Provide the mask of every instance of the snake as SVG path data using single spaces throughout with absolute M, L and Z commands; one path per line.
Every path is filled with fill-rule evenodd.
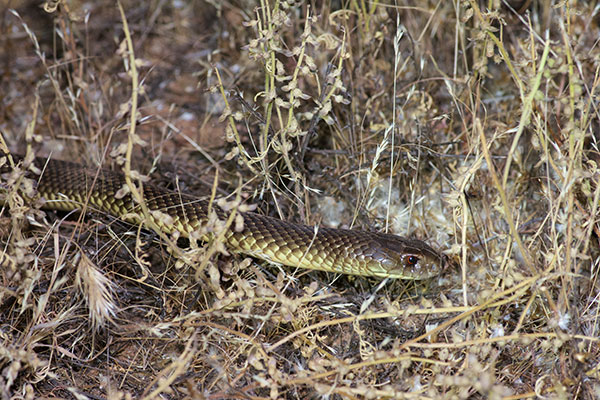
M 54 159 L 36 158 L 25 166 L 28 175 L 35 177 L 37 196 L 44 201 L 41 208 L 60 211 L 91 210 L 107 213 L 130 223 L 143 224 L 158 233 L 200 239 L 206 242 L 217 239 L 222 240 L 227 250 L 275 264 L 291 267 L 367 277 L 419 280 L 431 278 L 440 274 L 447 265 L 447 258 L 423 241 L 390 234 L 361 230 L 333 228 L 300 224 L 249 211 L 237 211 L 243 220 L 241 224 L 232 224 L 220 235 L 213 221 L 226 221 L 233 211 L 217 205 L 215 201 L 211 201 L 178 191 L 173 191 L 148 182 L 142 183 L 141 197 L 146 211 L 128 190 L 125 175 L 121 172 L 89 167 L 73 162 Z M 6 174 L 13 170 L 4 153 L 0 152 L 0 172 L 7 183 Z M 14 164 L 23 164 L 23 158 L 12 154 Z M 4 188 L 1 192 L 7 193 L 6 184 L 2 183 Z

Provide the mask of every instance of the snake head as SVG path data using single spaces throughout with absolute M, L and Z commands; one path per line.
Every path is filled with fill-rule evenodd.
M 394 235 L 388 234 L 377 234 L 377 238 L 370 254 L 369 269 L 373 276 L 397 278 L 401 279 L 418 280 L 431 278 L 440 274 L 446 267 L 448 263 L 447 258 L 437 252 L 423 241 L 412 239 L 408 239 Z

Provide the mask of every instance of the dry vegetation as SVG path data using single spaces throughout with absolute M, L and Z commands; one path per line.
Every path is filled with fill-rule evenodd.
M 1 187 L 7 201 L 0 215 L 0 398 L 192 398 L 197 399 L 322 398 L 596 398 L 600 397 L 599 290 L 600 195 L 598 86 L 600 82 L 600 6 L 597 2 L 499 1 L 370 2 L 361 0 L 317 1 L 122 1 L 122 13 L 116 1 L 2 1 L 0 34 L 0 128 L 3 142 L 14 152 L 48 156 L 150 176 L 157 184 L 201 196 L 211 195 L 257 205 L 263 213 L 298 222 L 378 230 L 423 238 L 453 258 L 458 266 L 438 279 L 422 282 L 389 282 L 286 269 L 222 253 L 215 244 L 198 249 L 180 240 L 178 250 L 164 238 L 106 215 L 41 212 L 24 178 Z

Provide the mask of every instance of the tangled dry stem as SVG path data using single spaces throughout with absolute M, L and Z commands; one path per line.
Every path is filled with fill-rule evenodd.
M 21 167 L 2 177 L 0 300 L 0 385 L 2 398 L 45 396 L 91 398 L 530 398 L 595 398 L 600 394 L 598 345 L 600 201 L 598 84 L 600 80 L 599 19 L 593 5 L 572 1 L 561 3 L 516 1 L 408 3 L 256 1 L 226 2 L 48 2 L 42 11 L 32 2 L 0 2 L 3 20 L 0 51 L 3 100 L 0 106 L 1 145 L 19 153 L 47 155 L 125 171 L 130 182 L 124 190 L 135 192 L 149 175 L 171 189 L 209 197 L 232 210 L 258 202 L 263 213 L 305 223 L 384 230 L 429 239 L 456 261 L 460 268 L 430 282 L 381 282 L 259 265 L 255 260 L 231 257 L 218 239 L 208 245 L 155 234 L 104 215 L 43 214 L 35 197 L 35 181 Z M 226 225 L 216 223 L 210 229 L 226 229 L 238 223 L 234 217 Z

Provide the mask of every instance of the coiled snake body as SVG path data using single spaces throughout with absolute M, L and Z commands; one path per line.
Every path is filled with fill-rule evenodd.
M 446 259 L 422 241 L 404 238 L 396 235 L 345 229 L 318 228 L 292 223 L 251 212 L 242 212 L 243 227 L 239 229 L 230 228 L 225 234 L 225 245 L 229 250 L 287 266 L 364 276 L 409 279 L 425 279 L 440 274 Z M 69 211 L 79 209 L 86 203 L 88 208 L 100 210 L 134 223 L 141 223 L 146 219 L 129 193 L 122 197 L 117 193 L 126 185 L 124 176 L 119 173 L 83 167 L 78 164 L 64 161 L 36 159 L 33 164 L 43 172 L 38 178 L 37 193 L 45 200 L 44 208 Z M 147 218 L 152 219 L 154 228 L 168 234 L 179 232 L 181 236 L 188 237 L 202 228 L 209 219 L 208 211 L 213 209 L 220 220 L 226 220 L 229 214 L 205 200 L 145 183 L 143 187 L 143 200 L 149 211 Z M 3 174 L 11 170 L 4 158 L 4 164 L 0 169 Z M 210 240 L 214 234 L 204 233 L 200 239 Z M 22 160 L 14 156 L 14 160 Z

